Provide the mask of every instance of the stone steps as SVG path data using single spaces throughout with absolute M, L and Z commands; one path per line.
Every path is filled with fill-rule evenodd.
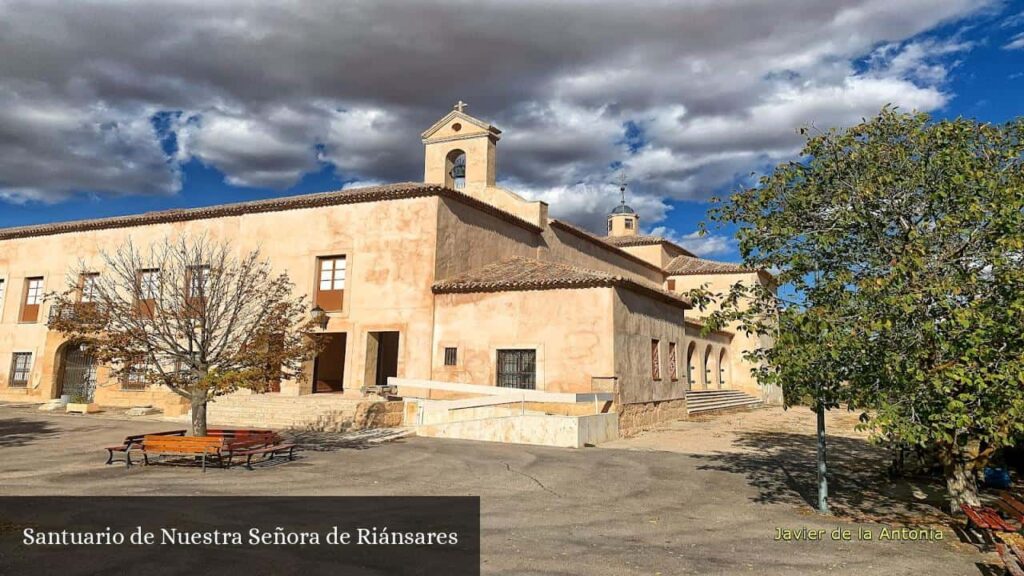
M 687 392 L 687 410 L 688 414 L 738 409 L 746 409 L 762 405 L 763 403 L 761 399 L 738 390 L 699 390 Z

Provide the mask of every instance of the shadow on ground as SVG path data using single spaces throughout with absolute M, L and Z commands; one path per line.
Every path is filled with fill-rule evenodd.
M 356 432 L 344 432 L 346 433 L 297 430 L 289 430 L 284 433 L 290 441 L 301 446 L 303 450 L 328 452 L 346 449 L 353 450 L 364 450 L 378 447 L 384 443 L 401 442 L 401 440 L 393 438 L 395 433 L 393 429 L 370 429 Z
M 862 439 L 831 436 L 828 440 L 829 489 L 830 508 L 833 514 L 857 520 L 912 525 L 949 522 L 941 510 L 943 490 L 936 480 L 930 478 L 890 479 L 886 472 L 886 452 Z M 816 437 L 810 435 L 772 432 L 747 432 L 739 435 L 734 445 L 743 451 L 693 456 L 705 462 L 699 468 L 741 474 L 759 491 L 752 499 L 759 503 L 783 503 L 814 509 L 817 505 Z
M 44 421 L 19 418 L 0 419 L 0 448 L 5 448 L 23 446 L 50 436 L 58 434 L 59 430 Z

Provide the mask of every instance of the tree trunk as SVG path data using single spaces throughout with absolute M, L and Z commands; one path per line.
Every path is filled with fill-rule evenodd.
M 819 513 L 826 515 L 830 514 L 828 503 L 827 457 L 825 427 L 825 411 L 824 404 L 819 402 L 816 409 L 817 417 L 817 465 L 818 487 L 818 509 Z
M 193 397 L 191 403 L 191 422 L 192 430 L 191 432 L 193 436 L 207 436 L 207 402 L 206 398 L 201 398 Z
M 975 459 L 963 449 L 956 446 L 942 448 L 940 454 L 944 470 L 951 513 L 959 513 L 962 504 L 976 506 L 980 505 L 975 469 Z

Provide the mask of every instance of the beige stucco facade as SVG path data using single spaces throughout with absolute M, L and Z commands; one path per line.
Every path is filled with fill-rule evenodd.
M 533 351 L 535 389 L 556 392 L 585 392 L 614 389 L 620 404 L 686 403 L 685 351 L 692 342 L 707 340 L 727 352 L 731 377 L 726 385 L 757 389 L 740 377 L 741 338 L 724 332 L 701 338 L 686 322 L 689 306 L 677 294 L 702 278 L 686 277 L 671 289 L 666 268 L 674 249 L 667 244 L 624 247 L 548 217 L 545 203 L 528 201 L 495 185 L 497 129 L 455 110 L 422 135 L 425 147 L 424 183 L 376 187 L 218 207 L 0 230 L 0 276 L 6 292 L 0 305 L 0 399 L 41 402 L 61 396 L 68 342 L 47 326 L 48 303 L 44 303 L 35 322 L 22 321 L 27 279 L 42 278 L 44 292 L 62 291 L 79 263 L 102 275 L 102 254 L 130 241 L 139 247 L 171 237 L 198 236 L 228 241 L 240 254 L 258 247 L 276 270 L 288 274 L 300 292 L 312 298 L 317 289 L 318 258 L 341 256 L 348 262 L 342 310 L 330 311 L 324 332 L 345 337 L 316 363 L 342 383 L 337 393 L 359 397 L 363 388 L 373 385 L 382 333 L 397 334 L 395 377 L 492 386 L 499 384 L 499 355 L 508 350 Z M 102 365 L 96 371 L 94 402 L 114 406 L 155 405 L 173 414 L 185 409 L 183 401 L 165 389 L 130 390 L 108 377 Z M 318 394 L 312 359 L 305 377 L 281 383 L 280 396 Z M 15 381 L 12 364 L 17 354 L 32 358 L 27 381 Z M 455 183 L 452 176 L 452 151 L 465 155 L 465 176 Z M 524 262 L 534 264 L 529 275 L 514 275 Z M 486 283 L 474 277 L 482 270 L 491 275 Z M 717 285 L 730 279 L 718 275 L 710 280 Z M 658 370 L 653 367 L 653 347 L 657 349 Z M 506 263 L 509 278 L 500 277 Z

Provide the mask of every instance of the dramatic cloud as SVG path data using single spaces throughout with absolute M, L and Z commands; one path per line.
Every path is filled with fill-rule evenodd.
M 498 171 L 503 184 L 526 196 L 551 201 L 558 215 L 597 229 L 614 198 L 613 173 L 625 169 L 633 183 L 630 200 L 649 228 L 665 217 L 672 199 L 702 199 L 797 151 L 799 125 L 846 126 L 890 103 L 930 111 L 947 103 L 946 80 L 959 55 L 972 47 L 956 38 L 932 38 L 927 32 L 1001 6 L 996 0 L 818 0 L 657 2 L 433 1 L 390 3 L 373 1 L 272 3 L 179 1 L 156 4 L 69 1 L 0 2 L 0 200 L 54 202 L 75 194 L 172 194 L 180 189 L 182 166 L 192 160 L 218 169 L 230 185 L 287 188 L 307 174 L 331 166 L 346 180 L 367 182 L 421 179 L 420 133 L 460 98 L 473 104 L 469 111 L 503 128 Z M 706 254 L 721 249 L 701 238 Z

